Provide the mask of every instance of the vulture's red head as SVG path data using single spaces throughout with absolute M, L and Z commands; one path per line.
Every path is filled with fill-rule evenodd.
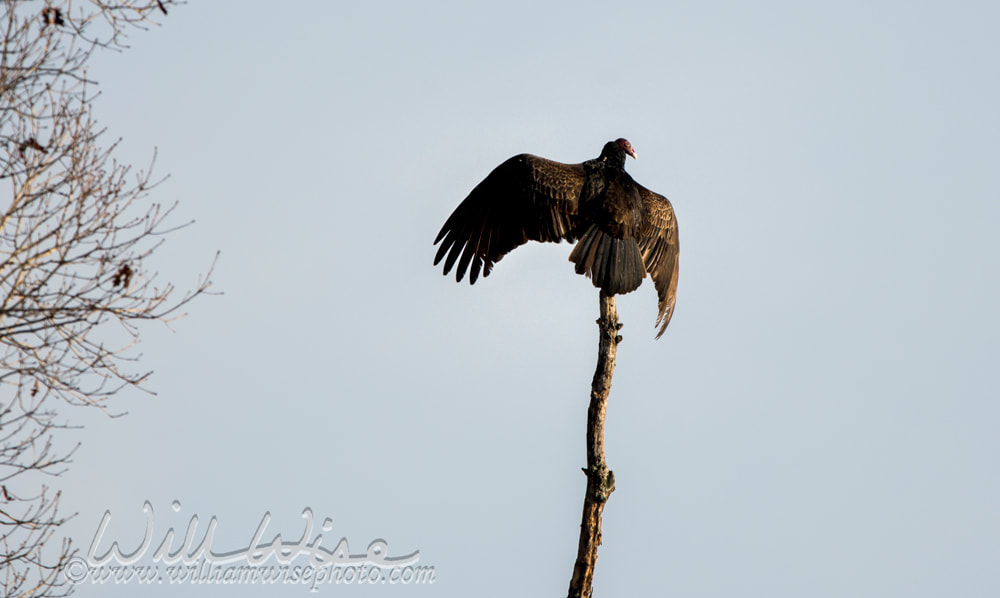
M 624 150 L 626 154 L 630 155 L 633 159 L 637 159 L 637 155 L 635 151 L 629 141 L 623 138 L 620 138 L 615 141 L 616 144 Z

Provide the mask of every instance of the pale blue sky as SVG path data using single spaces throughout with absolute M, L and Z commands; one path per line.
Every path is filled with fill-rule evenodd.
M 625 328 L 608 412 L 607 457 L 618 484 L 607 506 L 595 586 L 597 596 L 982 597 L 1000 595 L 1000 509 L 997 302 L 1000 135 L 1000 6 L 992 2 L 535 3 L 315 3 L 289 8 L 270 2 L 191 2 L 163 19 L 164 27 L 132 36 L 132 51 L 95 60 L 90 74 L 102 83 L 97 116 L 122 143 L 121 157 L 143 166 L 158 147 L 157 172 L 171 175 L 152 198 L 180 204 L 176 221 L 198 221 L 170 238 L 154 265 L 164 277 L 189 288 L 221 249 L 214 287 L 225 295 L 199 300 L 173 330 L 147 329 L 143 351 L 158 397 L 126 393 L 114 404 L 131 415 L 114 421 L 83 412 L 82 448 L 62 482 L 65 508 L 81 513 L 68 529 L 85 548 L 106 508 L 116 517 L 108 536 L 128 543 L 142 536 L 144 499 L 179 530 L 192 514 L 220 519 L 215 543 L 224 548 L 246 543 L 266 510 L 275 518 L 271 529 L 297 538 L 303 507 L 335 520 L 326 544 L 346 536 L 356 552 L 381 537 L 395 556 L 417 550 L 437 571 L 437 584 L 425 587 L 327 587 L 328 594 L 442 596 L 564 595 L 575 556 L 582 498 L 586 407 L 596 354 L 597 292 L 567 261 L 569 245 L 526 245 L 502 260 L 489 278 L 469 288 L 431 266 L 433 239 L 447 215 L 496 164 L 521 151 L 572 163 L 594 157 L 609 138 L 628 137 L 640 155 L 626 166 L 637 180 L 673 200 L 682 246 L 677 312 L 664 338 L 655 342 L 656 293 L 645 286 L 617 301 Z M 79 596 L 177 595 L 178 587 L 80 587 Z M 274 587 L 183 587 L 190 596 L 272 596 Z

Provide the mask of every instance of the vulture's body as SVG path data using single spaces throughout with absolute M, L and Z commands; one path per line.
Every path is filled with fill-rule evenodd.
M 459 282 L 468 271 L 470 283 L 475 283 L 480 273 L 487 277 L 494 264 L 510 251 L 530 240 L 545 242 L 578 241 L 569 258 L 576 266 L 576 272 L 590 277 L 594 285 L 610 295 L 628 293 L 638 288 L 647 272 L 652 278 L 659 297 L 658 336 L 664 332 L 672 316 L 676 295 L 679 250 L 676 221 L 671 204 L 666 198 L 636 183 L 624 169 L 626 155 L 636 156 L 628 141 L 620 139 L 606 144 L 599 157 L 579 164 L 565 164 L 526 154 L 514 156 L 494 169 L 455 210 L 443 226 L 435 241 L 441 243 L 435 258 L 435 266 L 443 259 L 445 275 L 457 264 L 456 278 Z

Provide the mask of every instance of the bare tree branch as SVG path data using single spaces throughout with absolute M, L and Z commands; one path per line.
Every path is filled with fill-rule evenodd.
M 598 547 L 601 543 L 601 519 L 604 506 L 615 486 L 614 475 L 605 461 L 604 444 L 604 428 L 608 396 L 610 391 L 618 344 L 623 340 L 618 333 L 622 326 L 619 322 L 614 297 L 600 292 L 600 317 L 597 321 L 600 330 L 598 361 L 592 384 L 591 396 L 588 412 L 587 443 L 587 468 L 583 470 L 587 476 L 587 483 L 577 557 L 568 592 L 569 598 L 589 598 L 593 591 L 592 587 Z
M 1 0 L 5 10 L 0 19 L 0 186 L 9 189 L 9 196 L 0 195 L 0 533 L 0 579 L 5 597 L 65 596 L 71 589 L 58 575 L 74 552 L 68 541 L 53 543 L 54 533 L 67 519 L 58 514 L 61 493 L 51 491 L 44 478 L 62 474 L 76 448 L 54 443 L 54 434 L 71 426 L 57 416 L 57 407 L 68 404 L 97 407 L 107 413 L 107 399 L 124 388 L 141 388 L 151 372 L 134 370 L 141 323 L 178 318 L 189 301 L 208 290 L 212 267 L 190 292 L 176 298 L 173 284 L 159 281 L 148 264 L 168 233 L 180 227 L 168 223 L 176 204 L 165 207 L 147 200 L 157 183 L 149 169 L 138 171 L 116 159 L 118 141 L 110 141 L 92 114 L 95 82 L 87 75 L 86 64 L 98 50 L 123 51 L 129 30 L 156 24 L 150 19 L 167 13 L 168 0 L 140 0 L 136 2 Z

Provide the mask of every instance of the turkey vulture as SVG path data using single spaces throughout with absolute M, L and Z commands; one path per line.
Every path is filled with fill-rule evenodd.
M 444 224 L 433 244 L 441 243 L 434 261 L 435 266 L 443 259 L 445 276 L 457 263 L 456 280 L 461 281 L 468 269 L 470 285 L 475 283 L 480 273 L 488 277 L 494 264 L 510 251 L 530 240 L 545 242 L 578 241 L 569 256 L 577 273 L 589 276 L 594 285 L 609 295 L 629 293 L 639 287 L 646 273 L 650 274 L 658 294 L 659 310 L 656 324 L 661 326 L 656 338 L 663 334 L 672 316 L 676 297 L 679 247 L 675 215 L 668 199 L 641 186 L 624 170 L 626 155 L 637 156 L 629 141 L 621 138 L 605 144 L 599 157 L 579 164 L 565 164 L 528 154 L 514 156 L 496 167 L 459 205 Z

